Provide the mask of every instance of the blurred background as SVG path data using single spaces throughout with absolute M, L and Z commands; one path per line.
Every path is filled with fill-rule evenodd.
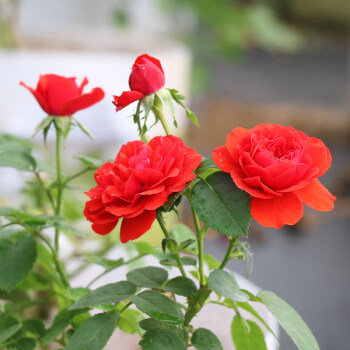
M 132 63 L 136 56 L 146 52 L 161 59 L 167 78 L 166 86 L 178 89 L 188 97 L 188 103 L 199 118 L 201 129 L 189 125 L 179 110 L 181 131 L 190 146 L 207 157 L 215 147 L 225 144 L 226 135 L 236 126 L 250 127 L 263 122 L 274 122 L 294 126 L 312 136 L 322 138 L 333 154 L 333 165 L 322 181 L 337 198 L 335 210 L 328 214 L 305 209 L 305 216 L 296 226 L 278 230 L 262 228 L 253 222 L 249 237 L 255 264 L 250 280 L 262 288 L 272 290 L 296 308 L 310 327 L 324 350 L 344 350 L 348 347 L 350 315 L 349 249 L 350 201 L 350 106 L 349 52 L 350 2 L 346 0 L 103 0 L 98 2 L 91 0 L 0 0 L 0 131 L 28 138 L 36 125 L 45 116 L 30 94 L 17 84 L 21 80 L 35 87 L 39 74 L 50 73 L 89 78 L 89 87 L 101 86 L 107 93 L 103 102 L 76 115 L 95 135 L 94 144 L 79 133 L 71 137 L 65 151 L 72 154 L 82 152 L 108 159 L 114 158 L 121 144 L 137 137 L 130 116 L 136 106 L 129 107 L 116 115 L 111 101 L 112 95 L 128 89 L 127 83 Z M 0 204 L 8 205 L 8 197 L 18 190 L 19 174 L 1 169 Z M 212 232 L 207 238 L 207 250 L 218 258 L 222 257 L 228 243 L 221 237 Z M 81 216 L 82 200 L 73 196 L 66 204 L 66 211 L 74 218 Z M 286 335 L 281 334 L 281 350 L 291 350 L 296 348 Z M 244 262 L 231 261 L 230 268 L 244 275 Z M 40 136 L 33 140 L 40 144 Z

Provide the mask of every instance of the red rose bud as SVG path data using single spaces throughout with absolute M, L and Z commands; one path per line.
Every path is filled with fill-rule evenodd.
M 100 88 L 94 88 L 90 93 L 83 93 L 83 90 L 88 81 L 86 77 L 79 87 L 76 83 L 76 77 L 68 78 L 52 74 L 48 74 L 46 75 L 41 75 L 35 89 L 26 85 L 22 80 L 20 84 L 28 89 L 32 93 L 43 110 L 48 114 L 52 116 L 71 116 L 78 111 L 87 108 L 103 99 L 104 95 L 104 91 Z
M 174 136 L 154 137 L 148 144 L 138 141 L 133 141 L 123 145 L 114 162 L 105 163 L 95 174 L 95 179 L 97 186 L 86 193 L 90 199 L 86 204 L 84 214 L 89 221 L 93 223 L 91 228 L 97 233 L 103 235 L 107 234 L 113 230 L 122 217 L 120 237 L 122 243 L 138 238 L 149 230 L 156 217 L 156 210 L 166 203 L 170 194 L 181 191 L 195 176 L 192 172 L 199 166 L 202 157 L 193 149 L 186 146 L 180 138 Z
M 223 171 L 229 173 L 237 186 L 251 195 L 251 213 L 253 218 L 263 226 L 279 228 L 286 224 L 292 225 L 298 222 L 303 214 L 303 203 L 314 209 L 322 211 L 329 211 L 333 209 L 335 198 L 318 180 L 330 167 L 332 158 L 328 149 L 321 140 L 307 136 L 306 134 L 291 127 L 286 127 L 276 124 L 260 124 L 252 129 L 236 128 L 227 136 L 226 146 L 216 148 L 213 153 L 213 161 Z
M 165 77 L 163 69 L 159 60 L 146 54 L 137 57 L 132 69 L 129 79 L 129 86 L 132 91 L 125 91 L 119 96 L 113 96 L 114 98 L 113 104 L 117 107 L 116 110 L 118 111 L 130 104 L 136 101 L 138 101 L 164 87 L 165 81 Z

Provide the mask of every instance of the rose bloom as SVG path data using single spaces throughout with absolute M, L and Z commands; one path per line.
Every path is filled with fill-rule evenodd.
M 28 89 L 32 93 L 43 110 L 50 116 L 71 116 L 78 111 L 87 108 L 103 99 L 104 97 L 104 91 L 100 88 L 94 88 L 90 93 L 83 93 L 84 88 L 88 83 L 87 78 L 84 78 L 80 86 L 77 85 L 75 76 L 69 78 L 52 74 L 40 75 L 40 76 L 36 89 L 28 86 L 23 82 L 21 80 L 20 84 Z
M 165 83 L 165 77 L 163 69 L 159 60 L 146 54 L 137 57 L 132 69 L 129 79 L 129 86 L 132 91 L 125 91 L 119 96 L 113 96 L 114 98 L 113 104 L 117 107 L 116 110 L 118 111 L 130 104 L 134 102 L 142 99 L 146 96 L 154 93 L 163 87 Z
M 123 145 L 114 162 L 105 163 L 95 174 L 97 186 L 86 193 L 90 198 L 85 207 L 84 214 L 88 220 L 92 222 L 92 229 L 97 233 L 102 235 L 107 234 L 114 229 L 118 222 L 122 218 L 120 237 L 122 243 L 138 238 L 149 230 L 156 217 L 156 210 L 166 202 L 170 194 L 181 191 L 195 176 L 193 172 L 199 165 L 202 157 L 194 150 L 186 146 L 180 138 L 174 136 L 154 137 L 147 145 L 141 141 L 133 141 Z
M 329 211 L 333 209 L 335 198 L 318 180 L 330 167 L 332 158 L 328 149 L 321 140 L 308 136 L 304 133 L 291 127 L 286 127 L 276 124 L 261 124 L 249 130 L 239 127 L 234 129 L 227 137 L 226 146 L 216 148 L 213 153 L 213 162 L 222 170 L 229 173 L 237 186 L 251 195 L 251 213 L 253 218 L 263 226 L 279 228 L 286 224 L 292 225 L 298 222 L 303 214 L 303 203 L 314 209 L 322 211 Z

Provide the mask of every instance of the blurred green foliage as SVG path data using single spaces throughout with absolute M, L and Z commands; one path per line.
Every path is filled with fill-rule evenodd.
M 193 48 L 198 52 L 205 51 L 215 53 L 229 57 L 234 57 L 238 54 L 248 49 L 254 48 L 258 48 L 269 51 L 289 53 L 294 52 L 300 48 L 302 44 L 302 39 L 300 34 L 288 25 L 278 18 L 276 11 L 269 4 L 259 1 L 217 0 L 159 0 L 162 7 L 170 12 L 173 18 L 186 17 L 191 20 L 190 26 L 185 25 L 178 29 L 178 34 Z

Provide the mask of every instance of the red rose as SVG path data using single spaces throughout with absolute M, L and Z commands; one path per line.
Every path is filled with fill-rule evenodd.
M 104 235 L 112 231 L 117 224 L 119 219 L 123 217 L 120 236 L 122 243 L 138 238 L 150 228 L 156 216 L 156 209 L 162 206 L 167 200 L 170 193 L 179 192 L 196 176 L 192 173 L 199 165 L 202 157 L 194 150 L 186 146 L 180 138 L 174 136 L 154 137 L 147 145 L 141 141 L 133 141 L 123 145 L 114 162 L 105 163 L 95 174 L 97 186 L 86 193 L 90 198 L 85 207 L 84 214 L 88 220 L 92 222 L 92 228 L 96 233 Z
M 331 156 L 328 149 L 321 140 L 307 136 L 306 134 L 291 127 L 286 127 L 276 124 L 260 124 L 252 129 L 236 128 L 227 136 L 226 146 L 216 148 L 213 153 L 213 161 L 220 169 L 231 174 L 232 179 L 239 188 L 248 192 L 251 196 L 251 213 L 253 218 L 263 226 L 279 228 L 286 224 L 292 225 L 298 222 L 303 214 L 303 203 L 314 209 L 322 211 L 333 210 L 335 198 L 317 179 L 327 171 L 331 164 Z
M 165 83 L 165 78 L 163 69 L 159 60 L 146 54 L 137 57 L 132 69 L 129 79 L 129 86 L 132 91 L 125 91 L 119 96 L 113 96 L 114 98 L 113 104 L 117 107 L 116 110 L 118 111 L 130 104 L 134 102 L 142 99 L 146 96 L 151 94 L 157 91 L 163 87 Z
M 103 99 L 104 95 L 104 91 L 100 88 L 95 88 L 89 93 L 83 93 L 83 90 L 88 81 L 86 77 L 79 87 L 76 83 L 75 77 L 68 78 L 52 74 L 48 74 L 46 75 L 41 75 L 37 84 L 36 89 L 31 88 L 21 81 L 20 84 L 28 89 L 34 96 L 41 107 L 48 115 L 55 116 L 71 116 L 78 111 L 87 108 Z

